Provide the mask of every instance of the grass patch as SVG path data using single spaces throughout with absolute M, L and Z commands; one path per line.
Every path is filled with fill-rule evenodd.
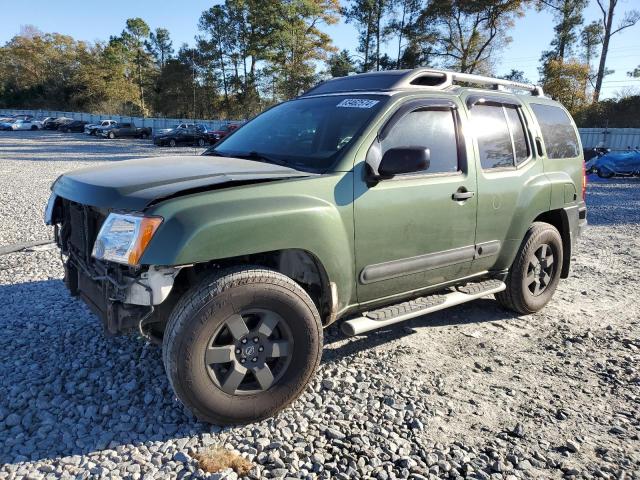
M 204 471 L 210 473 L 214 473 L 222 471 L 228 468 L 233 469 L 240 477 L 248 474 L 254 466 L 252 462 L 249 461 L 238 453 L 219 446 L 215 446 L 203 452 L 194 455 L 194 457 L 199 463 L 200 468 Z

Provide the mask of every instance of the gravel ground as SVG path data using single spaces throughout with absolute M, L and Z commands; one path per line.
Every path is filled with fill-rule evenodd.
M 206 476 L 191 456 L 214 444 L 236 449 L 255 463 L 251 478 L 465 478 L 488 479 L 547 478 L 593 478 L 640 479 L 640 336 L 638 274 L 640 258 L 640 180 L 616 179 L 588 185 L 589 227 L 580 243 L 569 280 L 562 281 L 553 301 L 540 313 L 522 318 L 500 309 L 492 299 L 484 299 L 412 321 L 398 327 L 347 340 L 333 326 L 325 334 L 326 347 L 319 374 L 301 398 L 278 417 L 240 428 L 221 428 L 196 422 L 173 397 L 162 367 L 160 350 L 133 337 L 104 338 L 97 321 L 80 301 L 70 297 L 61 282 L 62 270 L 57 251 L 45 246 L 0 257 L 0 478 L 237 478 L 231 471 Z M 157 149 L 143 141 L 109 141 L 56 133 L 0 132 L 0 247 L 17 242 L 49 238 L 51 232 L 40 223 L 50 184 L 62 172 L 89 164 L 194 149 Z

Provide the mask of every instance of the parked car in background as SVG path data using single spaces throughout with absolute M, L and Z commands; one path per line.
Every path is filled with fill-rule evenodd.
M 42 122 L 34 119 L 30 119 L 26 120 L 22 119 L 13 119 L 9 121 L 4 123 L 0 127 L 0 129 L 5 130 L 38 130 L 42 128 Z
M 217 142 L 231 133 L 238 129 L 244 123 L 230 123 L 220 128 L 222 129 L 209 131 L 208 130 L 207 135 L 210 143 L 212 144 Z
M 160 136 L 174 130 L 184 129 L 191 128 L 196 128 L 203 132 L 207 132 L 207 127 L 202 124 L 188 123 L 184 123 L 176 124 L 170 128 L 154 129 L 154 136 Z
M 585 165 L 585 169 L 587 173 L 594 173 L 603 178 L 610 178 L 616 176 L 640 176 L 640 150 L 636 149 L 631 151 L 621 152 L 610 152 L 587 161 Z
M 134 123 L 130 122 L 122 123 L 116 123 L 107 127 L 100 127 L 97 133 L 102 137 L 111 139 L 123 137 L 145 138 L 149 138 L 151 135 L 151 128 L 147 127 L 136 127 Z
M 85 125 L 84 129 L 84 133 L 90 135 L 96 135 L 98 131 L 101 127 L 109 127 L 115 125 L 117 122 L 114 120 L 103 120 L 98 123 L 94 123 Z
M 153 139 L 154 144 L 160 146 L 167 146 L 174 147 L 180 145 L 194 145 L 205 146 L 209 141 L 207 135 L 202 129 L 193 126 L 188 128 L 180 128 L 169 131 L 162 135 L 155 135 Z
M 44 123 L 43 128 L 47 130 L 59 130 L 60 126 L 64 124 L 69 123 L 73 121 L 73 119 L 66 117 L 57 117 L 48 120 Z
M 74 121 L 67 123 L 64 124 L 59 127 L 59 131 L 60 130 L 66 133 L 75 132 L 83 132 L 85 125 L 89 122 L 78 120 L 74 120 Z

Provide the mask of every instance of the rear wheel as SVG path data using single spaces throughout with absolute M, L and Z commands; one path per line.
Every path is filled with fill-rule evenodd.
M 148 134 L 146 132 L 142 132 L 144 133 L 141 133 L 141 137 L 142 139 L 146 139 L 148 138 Z
M 36 125 L 32 125 L 30 129 L 33 131 L 36 130 L 38 130 L 38 127 Z
M 540 310 L 551 300 L 559 282 L 563 258 L 562 239 L 557 229 L 552 225 L 541 222 L 535 222 L 529 229 L 514 261 L 505 282 L 507 286 L 506 290 L 496 294 L 496 298 L 501 305 L 522 314 L 529 314 Z
M 115 136 L 114 132 L 109 132 L 108 137 L 110 139 L 114 139 L 115 137 Z
M 169 146 L 171 147 L 175 147 L 176 145 L 176 141 L 173 139 L 172 138 L 169 142 Z
M 177 396 L 200 420 L 218 424 L 246 423 L 272 416 L 295 400 L 302 392 L 314 374 L 321 356 L 322 342 L 322 326 L 316 307 L 305 291 L 291 279 L 275 271 L 256 268 L 252 269 L 234 269 L 216 273 L 205 279 L 182 298 L 172 313 L 164 334 L 163 347 L 163 360 L 167 374 Z
M 201 148 L 202 147 L 205 145 L 205 140 L 201 138 L 198 140 L 198 144 Z

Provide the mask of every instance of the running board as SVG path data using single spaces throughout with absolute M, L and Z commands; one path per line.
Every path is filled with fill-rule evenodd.
M 468 283 L 462 286 L 453 287 L 453 291 L 421 297 L 398 304 L 389 306 L 373 311 L 365 312 L 362 316 L 345 321 L 341 325 L 341 329 L 346 336 L 355 336 L 369 331 L 387 326 L 464 303 L 469 302 L 488 295 L 500 292 L 506 289 L 505 283 L 499 280 L 487 280 L 482 282 Z

